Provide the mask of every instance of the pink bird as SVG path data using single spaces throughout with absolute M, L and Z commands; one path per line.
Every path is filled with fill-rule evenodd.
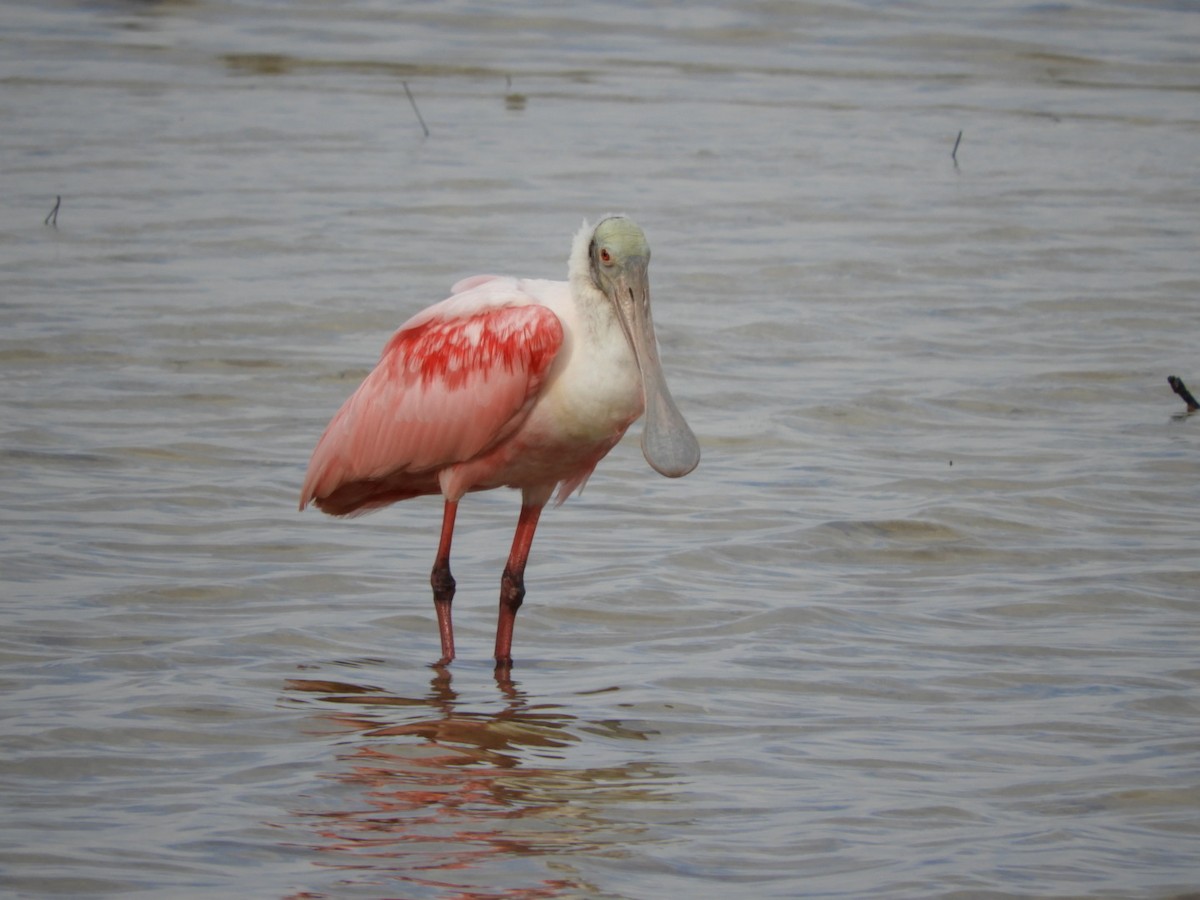
M 353 515 L 421 495 L 442 494 L 444 507 L 440 541 L 431 576 L 443 667 L 455 658 L 451 609 L 456 584 L 450 570 L 450 550 L 458 504 L 465 493 L 507 486 L 522 491 L 522 505 L 510 554 L 502 575 L 495 655 L 497 668 L 511 667 L 511 644 L 516 614 L 525 597 L 524 572 L 541 510 L 553 496 L 559 504 L 580 487 L 635 420 L 646 412 L 641 450 L 652 467 L 667 477 L 681 477 L 699 464 L 699 444 L 670 396 L 661 367 L 650 309 L 648 277 L 649 247 L 643 231 L 628 218 L 612 215 L 591 229 L 586 222 L 574 239 L 566 282 L 478 275 L 456 283 L 449 298 L 413 316 L 390 338 L 377 365 L 331 420 L 312 455 L 299 501 L 302 511 L 310 502 L 333 516 Z

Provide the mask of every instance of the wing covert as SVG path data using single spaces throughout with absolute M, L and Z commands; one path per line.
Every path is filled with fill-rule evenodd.
M 462 303 L 462 293 L 410 319 L 388 342 L 378 364 L 334 416 L 313 453 L 302 492 L 302 506 L 353 482 L 386 482 L 391 493 L 403 489 L 410 478 L 416 493 L 427 493 L 432 472 L 474 458 L 511 434 L 526 417 L 562 344 L 564 328 L 550 308 L 526 302 L 503 305 Z

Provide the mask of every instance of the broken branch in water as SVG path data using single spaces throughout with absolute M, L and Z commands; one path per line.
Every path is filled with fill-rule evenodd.
M 430 137 L 430 132 L 420 112 L 414 97 L 406 81 L 402 82 L 405 91 L 426 137 Z
M 61 195 L 56 195 L 56 201 L 52 209 L 44 220 L 44 225 L 51 226 L 57 228 L 57 217 L 61 204 Z
M 1181 379 L 1176 376 L 1170 375 L 1167 380 L 1173 391 L 1186 403 L 1188 412 L 1193 412 L 1200 409 L 1200 405 L 1190 392 Z
M 957 166 L 957 151 L 961 142 L 963 134 L 963 130 L 959 130 L 953 147 L 951 156 L 956 166 Z

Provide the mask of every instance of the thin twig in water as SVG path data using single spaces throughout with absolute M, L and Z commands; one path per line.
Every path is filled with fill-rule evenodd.
M 1176 376 L 1170 375 L 1167 380 L 1173 391 L 1186 403 L 1188 412 L 1193 412 L 1200 409 L 1200 405 L 1190 392 L 1181 379 Z
M 402 83 L 406 93 L 426 137 L 430 137 L 430 132 L 420 112 L 414 97 L 406 81 Z
M 957 152 L 964 132 L 960 130 L 957 135 L 952 151 L 952 158 L 957 166 Z
M 44 225 L 51 226 L 57 228 L 57 217 L 61 204 L 61 195 L 56 195 L 56 201 L 52 209 L 44 220 Z

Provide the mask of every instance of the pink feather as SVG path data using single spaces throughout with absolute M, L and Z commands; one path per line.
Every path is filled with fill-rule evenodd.
M 439 492 L 438 471 L 480 458 L 514 432 L 525 419 L 563 342 L 563 327 L 556 315 L 524 291 L 515 279 L 479 276 L 455 284 L 455 295 L 413 317 L 391 337 L 376 366 L 330 422 L 313 453 L 301 494 L 301 510 L 310 502 L 334 516 L 359 513 L 411 497 Z

